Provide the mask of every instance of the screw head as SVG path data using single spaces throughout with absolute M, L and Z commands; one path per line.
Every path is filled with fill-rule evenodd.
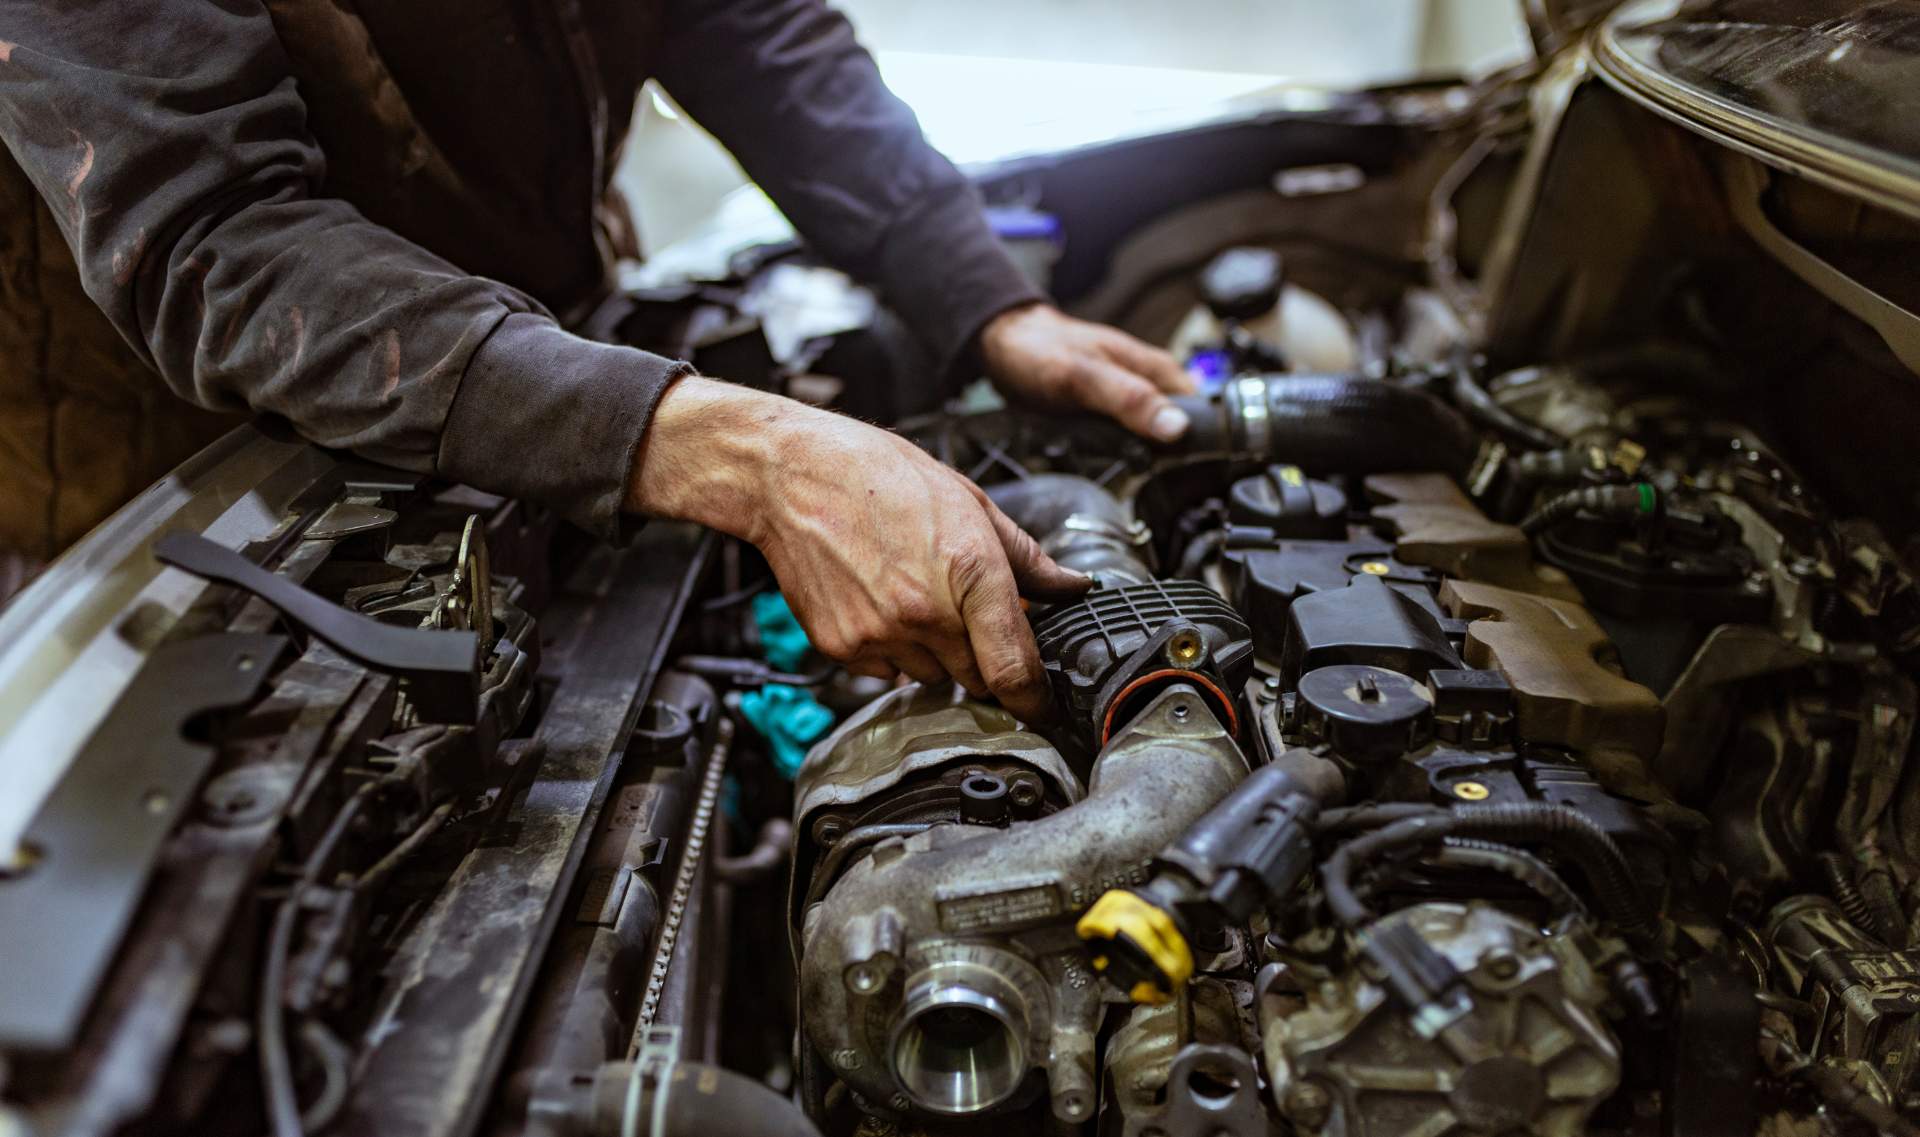
M 1490 788 L 1482 782 L 1471 780 L 1461 780 L 1452 784 L 1451 791 L 1455 797 L 1461 800 L 1474 802 L 1486 800 L 1491 794 Z
M 1362 563 L 1359 567 L 1363 573 L 1376 576 L 1385 576 L 1391 573 L 1391 566 L 1385 561 L 1371 560 Z

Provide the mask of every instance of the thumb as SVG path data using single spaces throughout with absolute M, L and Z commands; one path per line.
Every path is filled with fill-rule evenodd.
M 1101 361 L 1087 363 L 1081 391 L 1081 402 L 1090 409 L 1110 416 L 1136 434 L 1161 443 L 1171 443 L 1184 434 L 1190 424 L 1187 415 L 1176 406 L 1147 378 L 1114 364 Z
M 1021 595 L 1037 600 L 1058 601 L 1076 599 L 1088 590 L 1093 582 L 1090 576 L 1061 566 L 1041 550 L 1036 540 L 989 501 L 982 500 L 983 505 L 1005 552 L 1016 584 Z

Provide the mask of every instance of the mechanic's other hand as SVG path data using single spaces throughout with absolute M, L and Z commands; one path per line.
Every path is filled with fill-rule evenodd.
M 1165 396 L 1194 392 L 1194 383 L 1172 355 L 1117 329 L 1069 317 L 1051 305 L 1035 303 L 1009 310 L 991 319 L 980 332 L 979 347 L 987 372 L 1000 390 L 1012 400 L 1053 409 L 1086 409 L 1112 417 L 1135 433 L 1160 442 L 1176 441 L 1189 426 L 1187 416 Z
M 1019 596 L 1064 600 L 1085 591 L 1091 580 L 1055 564 L 972 483 L 901 437 L 867 424 L 766 393 L 692 377 L 679 380 L 663 397 L 634 468 L 626 504 L 638 512 L 697 521 L 755 543 L 767 558 L 789 603 L 816 648 L 859 674 L 890 677 L 899 672 L 928 683 L 951 677 L 976 697 L 994 696 L 1022 720 L 1046 717 L 1047 684 Z

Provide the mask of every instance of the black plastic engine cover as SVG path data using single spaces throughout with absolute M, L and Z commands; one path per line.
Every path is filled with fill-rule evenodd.
M 1399 672 L 1423 681 L 1433 669 L 1460 669 L 1466 667 L 1437 615 L 1426 605 L 1372 574 L 1355 575 L 1348 587 L 1313 593 L 1296 599 L 1287 609 L 1287 630 L 1278 662 L 1282 687 L 1292 689 L 1306 671 L 1338 664 L 1366 664 Z
M 1345 541 L 1284 540 L 1261 548 L 1229 549 L 1222 559 L 1235 606 L 1248 617 L 1257 651 L 1264 660 L 1278 660 L 1288 634 L 1288 612 L 1294 601 L 1308 594 L 1343 589 L 1358 575 L 1377 576 L 1389 584 L 1402 586 L 1409 595 L 1427 599 L 1436 618 L 1441 612 L 1430 599 L 1438 578 L 1431 569 L 1403 564 L 1392 557 L 1389 545 L 1375 540 Z

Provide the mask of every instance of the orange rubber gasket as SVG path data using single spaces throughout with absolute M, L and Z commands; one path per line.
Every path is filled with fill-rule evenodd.
M 1099 747 L 1104 748 L 1110 738 L 1115 713 L 1137 689 L 1153 681 L 1166 678 L 1175 678 L 1196 683 L 1212 693 L 1227 714 L 1229 734 L 1237 738 L 1238 734 L 1237 714 L 1232 701 L 1221 688 L 1204 674 L 1175 668 L 1167 668 L 1145 674 L 1127 684 L 1110 703 L 1102 725 Z

